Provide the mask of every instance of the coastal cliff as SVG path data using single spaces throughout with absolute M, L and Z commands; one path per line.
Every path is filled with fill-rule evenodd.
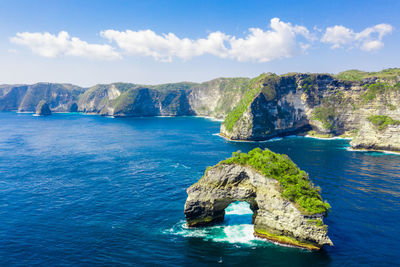
M 84 88 L 69 84 L 45 83 L 39 83 L 31 85 L 4 85 L 0 86 L 0 111 L 35 112 L 37 106 L 41 100 L 44 100 L 54 112 L 67 112 L 78 100 L 79 95 L 84 92 Z
M 36 115 L 44 116 L 51 115 L 51 110 L 48 104 L 43 100 L 42 101 L 41 100 L 36 108 Z
M 400 119 L 400 110 L 398 106 L 400 99 L 400 69 L 389 69 L 364 78 L 350 80 L 346 78 L 346 73 L 336 76 L 325 74 L 289 74 L 280 76 L 268 73 L 253 79 L 249 84 L 247 96 L 243 97 L 238 105 L 227 116 L 221 127 L 221 135 L 232 140 L 263 140 L 279 136 L 294 134 L 308 134 L 320 137 L 344 136 L 356 139 L 352 143 L 354 149 L 379 149 L 400 150 L 400 146 L 396 142 L 389 146 L 384 143 L 390 143 L 390 139 L 400 134 L 394 124 Z M 387 122 L 390 127 L 386 130 L 369 130 L 372 116 L 387 116 Z M 375 138 L 373 143 L 368 143 L 371 133 Z
M 318 188 L 311 183 L 306 173 L 302 171 L 285 155 L 280 155 L 267 150 L 257 148 L 247 153 L 234 153 L 233 157 L 223 161 L 213 167 L 208 168 L 202 178 L 196 183 L 187 189 L 188 197 L 186 201 L 184 213 L 189 227 L 200 227 L 223 221 L 226 207 L 231 203 L 237 201 L 244 201 L 249 203 L 253 213 L 254 235 L 263 238 L 279 243 L 313 250 L 317 250 L 326 245 L 333 245 L 327 234 L 327 226 L 322 222 L 330 207 L 328 203 L 322 201 Z
M 156 85 L 142 85 L 118 83 L 109 85 L 97 85 L 88 89 L 80 98 L 78 105 L 80 111 L 90 113 L 113 116 L 188 116 L 192 115 L 205 116 L 222 119 L 231 111 L 240 100 L 250 79 L 246 78 L 220 78 L 199 84 L 186 82 Z
M 400 135 L 395 122 L 400 121 L 400 110 L 398 106 L 400 99 L 400 68 L 376 72 L 346 71 L 337 75 L 289 73 L 280 76 L 272 73 L 265 73 L 253 79 L 243 78 L 220 78 L 202 83 L 185 82 L 156 85 L 142 85 L 126 83 L 101 84 L 87 88 L 67 84 L 39 83 L 32 85 L 0 85 L 0 111 L 34 112 L 40 101 L 45 100 L 52 112 L 79 112 L 117 117 L 132 116 L 200 116 L 224 119 L 220 131 L 221 135 L 231 140 L 245 140 L 258 141 L 280 136 L 296 134 L 329 137 L 339 136 L 353 138 L 351 144 L 354 149 L 368 149 L 400 151 L 400 142 L 396 141 Z M 374 116 L 386 116 L 385 129 L 379 129 L 368 119 Z

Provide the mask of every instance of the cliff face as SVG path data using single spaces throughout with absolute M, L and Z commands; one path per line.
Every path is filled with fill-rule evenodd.
M 79 111 L 104 115 L 119 116 L 170 116 L 195 115 L 189 104 L 188 95 L 188 88 L 180 89 L 178 85 L 177 88 L 163 90 L 154 88 L 148 88 L 133 84 L 112 84 L 110 85 L 98 85 L 87 90 L 80 98 L 78 105 Z
M 39 83 L 34 85 L 6 85 L 0 86 L 0 111 L 17 110 L 21 112 L 34 112 L 40 100 L 45 100 L 54 112 L 82 112 L 86 113 L 113 116 L 187 116 L 194 115 L 218 118 L 224 118 L 240 100 L 250 79 L 246 78 L 221 78 L 200 84 L 186 82 L 170 84 L 152 85 L 143 85 L 123 83 L 101 84 L 86 89 L 66 84 Z
M 245 78 L 219 78 L 202 84 L 188 83 L 165 84 L 154 86 L 144 86 L 132 84 L 124 84 L 98 85 L 89 89 L 80 97 L 79 104 L 79 110 L 83 112 L 117 116 L 176 116 L 189 115 L 208 116 L 216 118 L 224 118 L 240 99 L 242 94 L 249 79 Z
M 325 74 L 288 74 L 279 76 L 271 73 L 263 74 L 253 79 L 243 78 L 220 78 L 199 84 L 187 82 L 145 86 L 125 83 L 116 83 L 83 88 L 68 84 L 39 83 L 32 85 L 0 85 L 0 111 L 17 110 L 21 112 L 34 112 L 40 100 L 46 101 L 53 112 L 77 112 L 114 116 L 183 116 L 187 115 L 208 116 L 225 120 L 221 127 L 221 134 L 232 140 L 263 140 L 277 136 L 305 133 L 311 130 L 315 135 L 357 137 L 353 148 L 363 148 L 388 149 L 389 137 L 397 136 L 395 127 L 391 135 L 382 130 L 373 132 L 377 142 L 368 144 L 366 136 L 373 133 L 368 130 L 368 118 L 375 115 L 388 116 L 394 120 L 400 120 L 400 110 L 398 106 L 400 99 L 400 69 L 389 69 L 375 73 L 352 71 L 345 72 L 336 76 Z M 395 142 L 389 149 L 400 151 L 400 147 Z M 387 143 L 380 146 L 379 142 Z
M 393 125 L 389 125 L 383 129 L 380 130 L 379 128 L 371 123 L 365 123 L 361 128 L 358 133 L 356 137 L 350 143 L 353 149 L 381 150 L 396 151 L 400 151 L 400 126 L 398 123 Z
M 333 245 L 327 234 L 327 227 L 323 223 L 324 213 L 308 215 L 299 210 L 298 205 L 290 201 L 282 196 L 282 190 L 278 181 L 264 175 L 250 167 L 237 164 L 227 164 L 221 163 L 209 169 L 198 182 L 187 189 L 188 197 L 185 204 L 185 214 L 188 226 L 193 227 L 205 226 L 211 224 L 223 221 L 226 207 L 231 203 L 237 201 L 244 201 L 249 203 L 253 213 L 254 235 L 263 238 L 280 243 L 306 248 L 313 250 L 321 248 L 324 245 Z
M 33 85 L 11 86 L 12 85 L 0 86 L 0 110 L 3 111 L 17 110 L 20 112 L 35 112 L 37 106 L 41 100 L 45 101 L 54 112 L 64 112 L 69 110 L 72 105 L 78 101 L 78 97 L 85 89 L 73 85 L 67 84 L 39 83 Z
M 235 107 L 242 97 L 246 90 L 250 79 L 246 78 L 220 78 L 193 86 L 188 96 L 190 105 L 198 116 L 207 116 L 222 119 Z
M 400 120 L 400 110 L 398 106 L 400 99 L 400 76 L 393 79 L 370 78 L 359 81 L 348 81 L 340 80 L 331 75 L 315 74 L 298 74 L 279 76 L 272 74 L 266 74 L 257 78 L 253 83 L 254 96 L 242 110 L 233 110 L 227 117 L 225 121 L 221 126 L 221 134 L 233 140 L 263 140 L 277 136 L 301 133 L 311 130 L 318 135 L 338 136 L 343 135 L 353 137 L 357 136 L 356 141 L 364 138 L 365 142 L 353 142 L 355 148 L 379 148 L 378 142 L 390 142 L 388 138 L 396 134 L 396 130 L 392 126 L 391 135 L 383 131 L 375 131 L 374 134 L 379 141 L 374 144 L 367 144 L 365 137 L 372 133 L 365 128 L 371 123 L 367 119 L 375 115 L 386 115 L 395 120 Z M 390 150 L 400 150 L 400 146 L 392 145 Z M 386 144 L 380 148 L 389 148 Z
M 36 108 L 36 115 L 47 116 L 47 115 L 51 115 L 51 111 L 49 105 L 43 100 L 41 100 Z

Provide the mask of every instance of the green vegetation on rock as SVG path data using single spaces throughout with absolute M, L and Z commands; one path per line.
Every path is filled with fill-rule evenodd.
M 336 111 L 334 106 L 322 106 L 315 108 L 313 112 L 313 119 L 322 122 L 324 128 L 326 129 L 333 130 L 334 126 L 333 124 L 335 116 L 336 116 Z
M 392 84 L 391 84 L 384 82 L 379 82 L 363 86 L 367 89 L 364 94 L 361 95 L 363 105 L 364 104 L 365 104 L 372 100 L 374 100 L 378 95 L 382 95 L 393 90 L 399 90 L 400 88 L 400 83 Z
M 378 128 L 378 130 L 383 130 L 389 125 L 399 125 L 400 123 L 400 121 L 399 120 L 395 120 L 388 116 L 384 115 L 373 115 L 369 117 L 368 118 L 368 119 L 372 124 Z
M 320 188 L 314 186 L 310 180 L 307 173 L 299 169 L 296 165 L 287 155 L 274 153 L 268 149 L 262 150 L 260 148 L 256 148 L 247 153 L 234 152 L 232 157 L 220 162 L 220 164 L 238 164 L 251 167 L 267 177 L 273 178 L 279 182 L 281 188 L 282 196 L 292 202 L 297 204 L 299 208 L 303 213 L 310 214 L 325 213 L 330 209 L 330 205 L 322 200 L 320 193 Z
M 283 244 L 287 244 L 293 246 L 304 248 L 306 248 L 310 250 L 318 250 L 321 248 L 310 242 L 303 242 L 289 236 L 273 234 L 262 229 L 256 228 L 254 228 L 254 235 L 263 238 L 265 238 L 271 241 L 276 242 Z
M 312 90 L 313 84 L 313 78 L 310 77 L 312 76 L 310 76 L 303 79 L 302 84 L 302 88 L 306 93 L 311 90 Z
M 308 131 L 307 134 L 308 135 L 312 137 L 321 138 L 332 138 L 333 136 L 333 134 L 322 134 L 315 132 L 317 131 L 312 130 L 310 131 Z
M 357 70 L 350 70 L 342 72 L 336 75 L 336 78 L 347 81 L 360 81 L 367 78 L 378 78 L 382 79 L 391 80 L 396 79 L 399 75 L 400 77 L 400 68 L 390 68 L 377 72 L 368 72 Z
M 275 99 L 276 93 L 273 83 L 279 80 L 279 76 L 275 74 L 265 73 L 251 80 L 248 86 L 246 91 L 237 106 L 228 114 L 223 123 L 228 131 L 232 131 L 233 127 L 242 115 L 247 109 L 253 100 L 256 95 L 260 92 L 262 92 L 268 101 Z

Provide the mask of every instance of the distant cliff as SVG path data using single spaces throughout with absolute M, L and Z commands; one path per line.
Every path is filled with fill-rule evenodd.
M 103 115 L 120 116 L 178 116 L 187 115 L 208 116 L 218 118 L 224 118 L 235 106 L 240 101 L 249 80 L 248 78 L 221 78 L 200 84 L 183 82 L 184 83 L 164 84 L 155 86 L 118 83 L 107 85 L 97 85 L 88 89 L 80 98 L 78 105 L 80 111 L 88 113 L 94 113 Z
M 186 116 L 190 115 L 207 116 L 222 119 L 233 109 L 240 100 L 246 89 L 250 78 L 219 78 L 214 80 L 199 84 L 186 82 L 156 85 L 142 85 L 126 83 L 101 84 L 88 88 L 82 88 L 77 86 L 66 84 L 40 83 L 32 85 L 0 85 L 0 111 L 34 112 L 40 101 L 44 100 L 53 112 L 80 112 L 111 116 Z
M 291 73 L 279 76 L 271 73 L 263 74 L 253 79 L 243 78 L 220 78 L 202 83 L 185 82 L 156 85 L 142 85 L 126 83 L 100 84 L 87 89 L 69 84 L 39 83 L 32 85 L 0 85 L 0 111 L 34 112 L 40 101 L 45 100 L 52 112 L 80 112 L 111 116 L 185 116 L 189 115 L 206 116 L 225 120 L 221 126 L 221 135 L 233 140 L 263 140 L 277 136 L 293 134 L 307 134 L 326 137 L 337 136 L 355 137 L 352 143 L 353 148 L 362 149 L 393 150 L 400 151 L 400 141 L 390 142 L 397 139 L 400 126 L 397 122 L 400 118 L 400 69 L 387 69 L 380 72 L 345 71 L 337 75 L 325 74 L 311 74 Z M 373 116 L 386 116 L 384 120 L 372 120 Z M 381 127 L 381 122 L 386 127 Z
M 84 92 L 83 88 L 69 84 L 42 83 L 38 83 L 33 85 L 0 85 L 0 111 L 35 112 L 37 106 L 41 100 L 45 101 L 53 112 L 68 112 L 73 105 L 77 103 L 79 96 Z

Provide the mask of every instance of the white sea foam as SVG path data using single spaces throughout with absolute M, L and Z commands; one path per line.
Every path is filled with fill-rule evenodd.
M 279 137 L 273 138 L 266 140 L 259 141 L 243 140 L 232 140 L 224 136 L 219 133 L 215 133 L 211 135 L 218 136 L 229 142 L 246 143 L 259 143 L 272 142 L 282 140 L 283 138 L 287 138 L 290 136 L 286 137 Z
M 304 137 L 306 138 L 310 138 L 322 140 L 352 140 L 352 138 L 346 137 L 337 137 L 339 136 L 326 138 L 322 137 L 317 137 L 309 135 L 305 135 Z
M 229 217 L 241 217 L 244 215 L 251 215 L 252 212 L 248 203 L 244 202 L 235 202 L 226 208 L 226 220 L 224 224 L 200 228 L 188 228 L 184 220 L 181 221 L 175 225 L 170 229 L 166 230 L 164 233 L 183 236 L 184 237 L 194 237 L 217 242 L 223 242 L 242 246 L 243 245 L 247 246 L 268 245 L 269 243 L 254 237 L 253 233 L 254 231 L 254 226 L 250 223 L 239 223 L 230 225 L 229 222 L 235 223 L 236 219 L 232 219 Z
M 253 214 L 252 210 L 250 209 L 250 205 L 246 202 L 235 202 L 231 204 L 225 209 L 225 214 L 228 215 L 240 215 Z
M 367 150 L 353 149 L 350 147 L 349 147 L 344 148 L 348 151 L 354 152 L 369 153 L 387 154 L 396 155 L 400 155 L 400 152 L 389 151 L 385 150 Z
M 247 244 L 251 245 L 255 243 L 257 241 L 253 234 L 254 230 L 254 226 L 251 224 L 241 224 L 239 225 L 230 225 L 223 227 L 222 231 L 223 232 L 218 235 L 213 237 L 212 240 L 216 242 L 227 242 L 233 244 Z
M 177 163 L 173 165 L 172 166 L 172 167 L 177 168 L 191 169 L 192 168 L 183 164 Z
M 219 122 L 223 122 L 225 120 L 221 119 L 218 119 L 213 117 L 207 116 L 196 116 L 194 117 L 199 117 L 207 119 L 213 121 Z

